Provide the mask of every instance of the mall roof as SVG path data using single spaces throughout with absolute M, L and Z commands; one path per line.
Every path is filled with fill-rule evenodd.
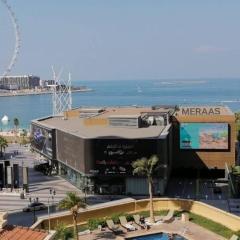
M 104 124 L 100 125 L 96 124 L 86 125 L 85 122 L 86 119 L 94 120 L 109 119 L 115 116 L 122 117 L 130 118 L 131 116 L 134 118 L 143 115 L 147 113 L 164 114 L 173 114 L 174 110 L 172 107 L 163 106 L 165 107 L 159 107 L 155 110 L 150 107 L 124 107 L 106 108 L 102 111 L 97 110 L 98 113 L 95 115 L 86 117 L 79 117 L 79 116 L 64 118 L 61 116 L 54 117 L 50 117 L 43 119 L 39 119 L 32 122 L 37 123 L 48 128 L 53 129 L 58 129 L 65 132 L 84 138 L 125 138 L 129 139 L 150 138 L 159 138 L 162 133 L 164 134 L 164 130 L 167 126 L 152 125 L 150 126 L 137 128 L 135 127 L 110 126 L 109 124 Z M 80 114 L 84 112 L 84 108 L 80 108 L 73 111 L 80 111 Z

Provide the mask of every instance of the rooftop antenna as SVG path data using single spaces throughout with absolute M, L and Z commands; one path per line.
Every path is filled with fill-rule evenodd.
M 63 115 L 63 112 L 71 109 L 72 107 L 71 81 L 71 75 L 69 72 L 68 77 L 68 78 L 64 80 L 61 77 L 61 76 L 63 69 L 61 69 L 57 74 L 55 71 L 53 65 L 52 67 L 53 77 L 54 83 L 52 87 L 52 98 L 53 112 L 53 116 L 56 116 Z

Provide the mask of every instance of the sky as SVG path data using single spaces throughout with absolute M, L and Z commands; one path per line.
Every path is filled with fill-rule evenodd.
M 52 79 L 51 65 L 55 66 L 56 71 L 63 68 L 63 77 L 70 71 L 74 80 L 125 80 L 186 78 L 187 79 L 240 77 L 240 0 L 234 0 L 119 0 L 8 0 L 17 17 L 21 33 L 21 48 L 17 62 L 13 69 L 11 74 L 31 74 L 38 75 L 43 79 Z M 2 73 L 10 61 L 14 44 L 14 32 L 5 7 L 0 0 L 0 69 Z

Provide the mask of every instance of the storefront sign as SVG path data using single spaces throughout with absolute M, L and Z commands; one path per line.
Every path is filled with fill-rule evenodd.
M 208 108 L 200 107 L 202 108 L 196 107 L 184 107 L 186 108 L 181 108 L 181 114 L 184 115 L 201 115 L 199 116 L 204 115 L 219 115 L 221 114 L 220 112 L 220 108 L 218 107 L 212 108 Z

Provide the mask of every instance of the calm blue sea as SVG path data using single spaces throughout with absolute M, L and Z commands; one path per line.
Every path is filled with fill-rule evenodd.
M 137 105 L 170 104 L 189 105 L 227 105 L 234 111 L 240 111 L 240 79 L 231 79 L 191 80 L 184 80 L 179 79 L 175 80 L 143 80 L 139 81 L 135 80 L 129 81 L 74 81 L 72 85 L 85 85 L 95 90 L 93 92 L 79 93 L 73 93 L 73 107 L 84 106 L 114 106 Z M 7 128 L 13 128 L 13 117 L 19 117 L 21 127 L 28 128 L 31 120 L 40 117 L 50 115 L 52 111 L 51 95 L 37 95 L 35 96 L 4 97 L 0 98 L 0 117 L 2 118 L 5 114 L 9 117 L 10 121 Z M 0 126 L 3 130 L 7 127 Z

